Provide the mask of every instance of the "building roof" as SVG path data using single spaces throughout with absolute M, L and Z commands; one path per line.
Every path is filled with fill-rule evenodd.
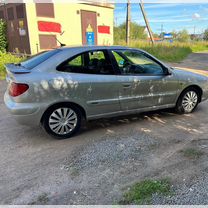
M 101 1 L 93 0 L 87 0 L 81 1 L 83 0 L 77 0 L 81 2 L 81 3 L 88 4 L 96 6 L 105 7 L 114 9 L 114 4 L 110 3 L 109 0 L 99 0 Z
M 114 9 L 114 5 L 112 2 L 111 4 L 109 0 L 99 0 L 101 1 L 95 0 L 74 0 L 73 3 L 79 3 L 91 5 L 103 7 L 110 8 Z M 25 0 L 9 0 L 11 1 L 4 0 L 0 0 L 0 6 L 7 5 L 5 4 L 18 3 L 27 3 L 27 1 Z M 42 2 L 39 0 L 33 0 L 34 3 L 59 3 L 62 1 L 60 0 L 45 0 Z M 63 0 L 63 3 L 67 3 L 67 1 L 65 0 Z

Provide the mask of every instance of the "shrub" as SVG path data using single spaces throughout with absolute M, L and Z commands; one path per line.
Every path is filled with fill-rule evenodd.
M 204 33 L 204 40 L 208 41 L 208 29 L 206 29 Z
M 6 75 L 5 66 L 5 64 L 10 63 L 18 63 L 22 61 L 24 59 L 19 57 L 18 57 L 9 53 L 6 53 L 0 52 L 0 79 L 4 79 Z
M 0 51 L 2 52 L 6 52 L 7 45 L 6 32 L 6 24 L 1 18 L 0 20 Z

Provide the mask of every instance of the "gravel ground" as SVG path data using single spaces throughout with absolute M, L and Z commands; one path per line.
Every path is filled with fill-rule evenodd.
M 88 123 L 82 130 L 79 135 L 67 140 L 56 140 L 50 137 L 39 127 L 34 128 L 18 125 L 8 113 L 3 102 L 3 92 L 5 91 L 6 83 L 2 81 L 0 84 L 0 106 L 1 110 L 0 121 L 0 204 L 105 204 L 117 204 L 121 199 L 124 192 L 134 183 L 146 179 L 153 179 L 170 178 L 174 195 L 170 197 L 153 196 L 153 204 L 207 204 L 208 184 L 208 157 L 208 130 L 207 126 L 208 120 L 208 102 L 201 103 L 193 114 L 187 115 L 177 115 L 173 111 L 169 110 L 95 121 Z M 188 158 L 183 155 L 181 151 L 188 148 L 193 148 L 204 153 L 199 158 L 195 159 Z
M 186 184 L 185 181 L 177 185 L 173 188 L 174 196 L 165 197 L 156 195 L 153 196 L 153 204 L 159 205 L 157 204 L 164 205 L 168 204 L 175 205 L 207 205 L 208 203 L 208 176 L 207 172 L 208 171 L 204 172 L 202 176 L 198 176 L 190 183 Z

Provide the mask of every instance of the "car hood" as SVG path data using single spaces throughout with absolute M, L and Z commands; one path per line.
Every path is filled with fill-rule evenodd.
M 193 69 L 187 68 L 182 68 L 174 67 L 173 70 L 174 74 L 179 75 L 177 76 L 181 79 L 186 78 L 184 79 L 200 80 L 198 81 L 202 80 L 207 81 L 208 79 L 208 71 L 202 70 Z

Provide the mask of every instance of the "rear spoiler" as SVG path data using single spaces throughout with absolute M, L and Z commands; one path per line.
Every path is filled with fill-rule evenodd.
M 24 67 L 13 64 L 7 64 L 5 65 L 7 73 L 20 74 L 30 73 L 31 71 L 31 70 L 24 68 Z
M 14 79 L 14 75 L 17 74 L 24 74 L 31 73 L 31 70 L 24 68 L 24 67 L 13 64 L 6 64 L 5 66 L 7 74 L 6 80 L 8 81 L 9 80 Z

